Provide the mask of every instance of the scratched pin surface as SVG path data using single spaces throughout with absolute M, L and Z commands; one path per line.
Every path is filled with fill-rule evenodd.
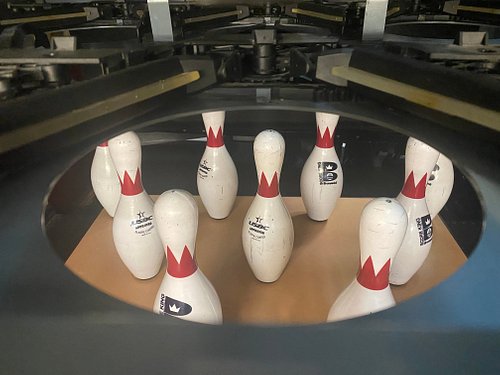
M 198 192 L 205 207 L 210 216 L 215 219 L 223 219 L 227 217 L 231 211 L 238 191 L 238 174 L 234 163 L 231 156 L 225 146 L 223 137 L 225 114 L 224 110 L 216 112 L 208 112 L 202 114 L 205 129 L 207 136 L 207 142 L 206 147 L 199 164 L 197 174 L 197 184 Z

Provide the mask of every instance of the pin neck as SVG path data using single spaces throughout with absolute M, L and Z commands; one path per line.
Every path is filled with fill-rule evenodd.
M 141 175 L 140 168 L 137 168 L 134 181 L 125 169 L 123 180 L 119 176 L 121 188 L 121 194 L 127 196 L 134 196 L 139 194 L 143 192 L 143 188 L 141 179 Z
M 415 184 L 414 175 L 413 171 L 411 171 L 408 177 L 405 182 L 404 186 L 401 192 L 401 194 L 408 198 L 413 199 L 421 199 L 425 198 L 426 187 L 427 179 L 427 174 L 426 172 L 417 184 Z
M 257 193 L 261 196 L 267 198 L 271 198 L 275 197 L 279 195 L 279 185 L 278 176 L 277 172 L 274 172 L 271 183 L 269 183 L 264 172 L 261 172 L 261 174 Z
M 369 256 L 362 267 L 361 267 L 357 276 L 357 281 L 364 287 L 371 290 L 382 290 L 389 286 L 389 275 L 391 259 L 388 260 L 376 275 L 374 269 L 373 261 L 371 256 Z
M 317 126 L 317 133 L 316 146 L 320 148 L 332 148 L 333 146 L 333 137 L 334 133 L 330 134 L 330 130 L 329 127 L 326 127 L 325 132 L 322 134 L 319 126 Z
M 222 133 L 222 128 L 220 127 L 218 128 L 217 135 L 215 135 L 213 130 L 210 126 L 208 131 L 207 138 L 207 146 L 210 147 L 216 148 L 224 146 L 224 141 Z
M 99 147 L 108 147 L 108 141 L 105 141 L 100 144 L 99 143 Z
M 167 273 L 171 276 L 178 278 L 184 278 L 189 276 L 193 274 L 197 269 L 197 265 L 193 255 L 192 255 L 187 246 L 184 246 L 180 261 L 178 261 L 169 247 L 167 246 L 166 250 L 167 256 Z

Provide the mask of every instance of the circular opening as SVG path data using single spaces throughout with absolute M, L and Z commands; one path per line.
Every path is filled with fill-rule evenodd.
M 195 249 L 198 266 L 215 288 L 221 303 L 224 322 L 251 324 L 311 324 L 325 322 L 330 308 L 337 298 L 356 277 L 360 264 L 360 247 L 359 228 L 362 209 L 375 197 L 391 197 L 387 203 L 401 191 L 405 177 L 405 148 L 408 137 L 385 128 L 342 117 L 335 131 L 334 144 L 343 172 L 343 186 L 342 195 L 329 219 L 323 223 L 308 219 L 300 193 L 300 178 L 302 169 L 316 142 L 316 120 L 313 112 L 268 111 L 235 111 L 226 113 L 224 133 L 225 144 L 237 168 L 239 180 L 238 196 L 229 217 L 223 220 L 211 219 L 198 195 L 196 182 L 198 167 L 206 146 L 206 137 L 201 115 L 185 117 L 141 129 L 138 133 L 142 144 L 142 175 L 144 188 L 153 198 L 170 189 L 184 189 L 195 196 L 199 212 L 199 222 Z M 100 205 L 92 189 L 90 171 L 94 154 L 92 150 L 69 168 L 59 179 L 50 193 L 45 211 L 46 232 L 54 248 L 69 269 L 87 283 L 112 296 L 150 311 L 165 273 L 166 260 L 157 275 L 149 280 L 136 280 L 122 262 L 114 246 L 112 230 L 113 220 Z M 242 245 L 242 227 L 246 213 L 255 195 L 258 185 L 253 153 L 253 142 L 256 135 L 266 128 L 277 129 L 285 138 L 286 148 L 280 183 L 280 192 L 291 215 L 295 237 L 291 257 L 281 277 L 273 283 L 264 283 L 257 280 L 249 266 Z M 477 195 L 466 177 L 455 166 L 454 185 L 450 198 L 433 223 L 433 245 L 425 263 L 406 285 L 391 287 L 396 303 L 400 303 L 433 287 L 448 277 L 464 264 L 479 240 L 482 222 L 482 213 Z M 439 170 L 436 166 L 428 184 L 432 184 Z

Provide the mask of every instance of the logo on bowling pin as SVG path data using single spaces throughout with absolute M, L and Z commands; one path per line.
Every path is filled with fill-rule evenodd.
M 418 270 L 426 259 L 431 247 L 433 234 L 432 221 L 425 199 L 427 181 L 435 165 L 439 155 L 438 151 L 418 140 L 410 137 L 407 143 L 405 154 L 405 183 L 401 192 L 396 199 L 406 210 L 408 218 L 408 224 L 404 239 L 394 261 L 390 275 L 390 283 L 398 285 L 405 284 Z
M 206 147 L 198 168 L 197 179 L 197 183 L 199 194 L 208 213 L 213 219 L 222 219 L 228 216 L 233 206 L 236 196 L 238 188 L 238 177 L 236 168 L 233 161 L 224 144 L 223 133 L 224 127 L 225 111 L 211 112 L 202 114 L 207 136 L 207 142 Z
M 317 163 L 318 165 L 319 185 L 334 185 L 338 184 L 338 173 L 335 172 L 340 165 L 335 162 L 327 162 L 323 161 Z
M 294 233 L 292 220 L 279 192 L 279 177 L 284 157 L 285 147 L 285 141 L 279 133 L 273 130 L 265 130 L 257 135 L 253 144 L 255 162 L 259 184 L 257 193 L 245 217 L 242 230 L 242 238 L 243 246 L 248 263 L 257 279 L 264 282 L 273 282 L 280 277 L 289 260 L 293 246 Z
M 167 270 L 156 296 L 153 308 L 155 313 L 174 316 L 187 320 L 210 324 L 222 324 L 222 310 L 219 298 L 213 286 L 198 267 L 195 258 L 195 247 L 198 224 L 198 208 L 191 194 L 182 190 L 169 190 L 161 195 L 155 203 L 154 208 L 154 219 L 167 256 Z
M 340 162 L 335 150 L 333 141 L 335 129 L 339 119 L 338 115 L 316 112 L 317 132 L 317 138 L 316 143 L 302 170 L 300 181 L 300 185 L 301 195 L 308 215 L 312 220 L 321 221 L 327 220 L 330 216 L 335 207 L 337 201 L 341 194 L 343 186 L 343 173 Z
M 153 220 L 153 215 L 148 215 L 147 217 L 145 211 L 140 211 L 137 213 L 137 217 L 136 219 L 131 221 L 130 226 L 134 229 L 135 233 L 141 236 L 143 236 L 147 235 L 154 229 Z
M 98 200 L 110 217 L 113 217 L 120 197 L 120 183 L 109 150 L 108 143 L 106 140 L 96 148 L 91 167 L 91 183 L 95 194 Z
M 135 277 L 141 279 L 147 279 L 153 277 L 159 272 L 163 259 L 163 252 L 162 245 L 153 223 L 153 203 L 150 197 L 143 189 L 141 177 L 141 146 L 139 138 L 135 132 L 127 132 L 109 140 L 109 150 L 115 166 L 121 186 L 121 194 L 113 221 L 113 239 L 118 253 L 123 262 Z
M 361 266 L 356 277 L 346 289 L 338 297 L 330 309 L 327 320 L 334 321 L 352 318 L 380 311 L 391 307 L 396 304 L 389 285 L 389 273 L 392 260 L 400 246 L 406 231 L 407 223 L 407 217 L 405 209 L 394 199 L 384 198 L 376 198 L 366 205 L 362 212 L 359 231 L 361 252 L 360 256 Z

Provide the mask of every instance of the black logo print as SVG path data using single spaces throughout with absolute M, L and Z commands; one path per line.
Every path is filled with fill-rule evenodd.
M 416 219 L 417 227 L 419 234 L 420 246 L 422 246 L 432 241 L 433 231 L 431 215 L 427 215 L 423 217 L 421 217 Z
M 192 312 L 192 307 L 188 304 L 175 299 L 171 298 L 167 296 L 162 293 L 160 301 L 160 313 L 164 315 L 181 316 L 187 315 Z
M 318 169 L 319 179 L 320 185 L 324 185 L 337 184 L 337 180 L 338 174 L 334 172 L 336 171 L 338 167 L 337 163 L 333 162 L 324 161 L 322 162 L 318 162 Z
M 208 163 L 207 160 L 203 160 L 199 165 L 198 172 L 199 177 L 203 179 L 207 177 L 212 168 L 208 167 L 207 164 Z
M 150 233 L 153 228 L 154 228 L 153 223 L 153 215 L 148 215 L 143 211 L 139 211 L 137 214 L 137 219 L 131 221 L 130 226 L 134 228 L 135 233 L 144 236 Z
M 269 226 L 263 224 L 262 222 L 263 218 L 261 217 L 256 217 L 254 221 L 250 220 L 248 222 L 249 227 L 249 231 L 252 231 L 257 233 L 261 235 L 265 235 L 265 234 L 269 228 Z

